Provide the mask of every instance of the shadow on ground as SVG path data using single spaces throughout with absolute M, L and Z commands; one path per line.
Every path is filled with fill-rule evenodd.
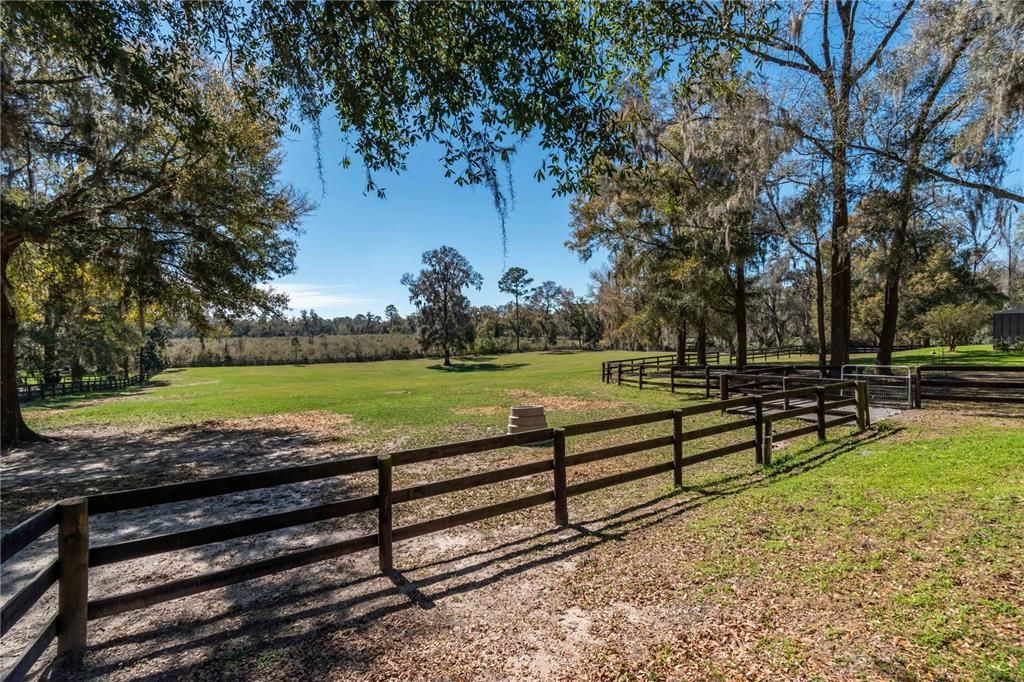
M 103 492 L 194 480 L 208 477 L 337 459 L 353 453 L 345 451 L 344 444 L 352 428 L 349 416 L 322 413 L 253 417 L 236 423 L 213 421 L 197 425 L 179 426 L 139 432 L 126 432 L 110 429 L 109 433 L 86 434 L 76 433 L 48 438 L 3 453 L 0 518 L 4 526 L 10 526 L 42 508 L 64 498 Z
M 475 362 L 471 363 L 461 362 L 456 362 L 449 366 L 441 364 L 429 365 L 428 369 L 454 373 L 469 372 L 478 372 L 482 371 L 487 372 L 513 370 L 528 366 L 530 363 L 509 363 Z
M 549 528 L 536 533 L 521 525 L 523 537 L 441 552 L 422 552 L 417 540 L 396 545 L 396 562 L 400 569 L 386 576 L 371 574 L 374 557 L 364 555 L 350 561 L 323 562 L 311 568 L 267 577 L 266 597 L 254 600 L 252 588 L 242 584 L 207 594 L 202 608 L 178 609 L 173 619 L 158 613 L 164 620 L 137 632 L 121 633 L 115 622 L 107 626 L 109 634 L 89 647 L 84 667 L 74 675 L 58 665 L 47 672 L 55 679 L 101 679 L 116 674 L 137 673 L 132 679 L 194 679 L 245 678 L 270 674 L 315 677 L 365 674 L 383 648 L 350 646 L 344 636 L 360 637 L 376 620 L 412 610 L 407 620 L 397 622 L 404 646 L 415 646 L 418 638 L 451 624 L 430 616 L 443 600 L 477 590 L 548 565 L 587 554 L 599 547 L 681 517 L 709 503 L 812 471 L 865 445 L 885 439 L 900 429 L 891 428 L 861 437 L 781 453 L 774 466 L 721 477 L 665 494 L 614 512 L 587 515 L 577 510 L 568 528 Z M 137 612 L 147 617 L 159 608 Z M 270 660 L 277 668 L 261 668 Z M 542 507 L 536 514 L 548 514 L 550 510 Z

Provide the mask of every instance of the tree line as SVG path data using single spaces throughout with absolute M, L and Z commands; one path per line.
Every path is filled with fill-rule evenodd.
M 260 357 L 272 362 L 389 359 L 438 355 L 449 365 L 453 353 L 475 352 L 484 353 L 520 351 L 523 347 L 543 350 L 561 345 L 579 348 L 597 347 L 604 333 L 593 302 L 548 279 L 532 287 L 534 280 L 525 268 L 509 267 L 498 281 L 498 289 L 510 297 L 508 303 L 499 306 L 473 305 L 463 291 L 483 285 L 482 277 L 473 270 L 467 259 L 447 245 L 423 254 L 424 269 L 417 275 L 408 274 L 402 278 L 417 311 L 402 317 L 394 304 L 386 307 L 382 316 L 371 312 L 325 319 L 313 310 L 301 310 L 298 316 L 277 315 L 226 320 L 219 324 L 212 321 L 203 329 L 214 329 L 210 335 L 181 322 L 163 332 L 170 339 L 197 339 L 201 350 L 185 358 L 173 352 L 169 361 L 195 365 L 249 363 Z M 337 336 L 380 336 L 414 336 L 419 350 L 413 350 L 402 340 L 348 344 L 324 339 Z M 228 344 L 226 339 L 269 338 L 286 337 L 290 346 L 255 345 Z
M 598 158 L 591 168 L 592 185 L 575 196 L 570 247 L 588 260 L 599 246 L 612 254 L 608 266 L 597 275 L 597 299 L 612 337 L 641 340 L 675 334 L 679 348 L 692 338 L 702 358 L 709 337 L 730 338 L 742 366 L 750 340 L 781 345 L 797 338 L 835 368 L 847 362 L 852 344 L 878 345 L 877 363 L 890 365 L 896 344 L 946 337 L 953 320 L 964 321 L 974 335 L 994 309 L 1024 303 L 1021 260 L 1024 248 L 1023 196 L 1003 185 L 1024 117 L 1020 64 L 1024 62 L 1024 15 L 1018 4 L 995 2 L 900 2 L 858 17 L 858 2 L 804 3 L 766 33 L 750 32 L 737 14 L 729 19 L 739 42 L 697 77 L 651 89 L 625 88 L 618 111 L 631 134 L 623 154 Z

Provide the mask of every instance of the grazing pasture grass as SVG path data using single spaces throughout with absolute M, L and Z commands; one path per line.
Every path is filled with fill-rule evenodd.
M 319 410 L 352 415 L 357 422 L 372 429 L 412 430 L 438 433 L 456 424 L 503 424 L 507 419 L 508 406 L 527 403 L 538 395 L 578 399 L 577 410 L 549 410 L 549 423 L 558 424 L 621 413 L 620 401 L 628 401 L 632 412 L 678 405 L 678 400 L 663 390 L 637 391 L 600 383 L 600 362 L 642 355 L 634 352 L 537 352 L 497 356 L 471 356 L 458 360 L 449 369 L 432 359 L 265 367 L 195 368 L 167 370 L 156 377 L 154 387 L 129 392 L 131 397 L 106 400 L 80 399 L 26 406 L 26 418 L 32 427 L 40 430 L 68 426 L 105 424 L 124 425 L 172 425 L 211 420 Z M 495 408 L 493 414 L 483 414 L 486 408 Z
M 178 425 L 203 421 L 320 410 L 352 415 L 359 423 L 376 430 L 413 430 L 432 437 L 457 424 L 500 425 L 504 420 L 500 408 L 529 403 L 532 397 L 553 396 L 578 399 L 570 409 L 549 408 L 549 422 L 555 425 L 620 414 L 623 406 L 608 403 L 628 401 L 631 412 L 677 406 L 678 400 L 662 390 L 638 391 L 599 383 L 600 362 L 658 353 L 551 351 L 492 356 L 467 356 L 446 369 L 433 359 L 328 364 L 170 369 L 160 374 L 151 387 L 126 391 L 123 398 L 108 400 L 110 394 L 71 397 L 25 406 L 28 424 L 39 430 L 80 425 Z M 1024 353 L 996 352 L 985 346 L 969 346 L 952 353 L 935 348 L 898 353 L 895 362 L 902 364 L 946 362 L 1024 365 Z M 789 361 L 811 361 L 810 356 L 795 356 Z M 855 362 L 869 362 L 873 356 L 857 356 Z
M 570 664 L 579 678 L 622 679 L 783 679 L 1024 680 L 1024 410 L 1018 407 L 952 405 L 907 412 L 860 435 L 842 426 L 820 444 L 810 435 L 777 448 L 770 468 L 754 467 L 749 452 L 703 463 L 685 471 L 683 489 L 670 490 L 667 475 L 574 498 L 570 506 L 578 542 L 593 545 L 556 569 L 537 559 L 529 542 L 520 545 L 531 587 L 516 583 L 514 564 L 485 597 L 465 600 L 488 614 L 476 622 L 515 623 L 518 616 L 508 608 L 543 585 L 541 610 L 557 621 L 563 613 L 585 614 L 598 634 Z M 369 445 L 437 443 L 502 432 L 509 405 L 542 401 L 553 425 L 668 408 L 703 396 L 698 390 L 679 395 L 600 383 L 600 362 L 644 354 L 603 352 L 539 353 L 466 357 L 447 369 L 434 360 L 263 367 L 201 368 L 165 371 L 153 385 L 118 396 L 71 399 L 26 407 L 29 423 L 38 430 L 105 425 L 133 430 L 277 414 L 309 412 L 349 414 Z M 237 676 L 277 673 L 290 658 L 315 667 L 322 643 L 314 638 L 284 651 L 269 646 L 217 664 Z M 1024 355 L 966 346 L 955 354 L 918 350 L 898 354 L 897 363 L 1024 364 Z M 570 444 L 582 449 L 665 433 L 663 423 L 647 430 L 593 434 Z M 608 466 L 643 466 L 667 457 L 665 448 L 603 463 Z M 507 518 L 474 527 L 493 541 L 505 542 Z M 519 519 L 524 528 L 550 529 L 547 514 Z M 446 640 L 453 617 L 448 614 L 431 643 Z M 439 462 L 436 475 L 447 478 L 466 473 Z M 570 471 L 576 480 L 612 471 Z M 479 654 L 479 642 L 471 638 L 457 643 Z M 384 627 L 389 647 L 404 642 Z M 454 602 L 438 596 L 439 612 Z M 186 460 L 194 455 L 175 446 L 174 451 Z M 138 445 L 149 433 L 129 434 Z
M 991 345 L 972 345 L 958 347 L 956 351 L 950 351 L 945 347 L 934 347 L 894 353 L 894 363 L 909 365 L 940 364 L 970 364 L 1004 366 L 1017 366 L 1024 365 L 1024 352 L 1018 351 L 999 351 L 993 350 Z M 858 357 L 857 362 L 862 362 L 864 358 Z M 873 359 L 872 355 L 867 359 Z
M 1024 366 L 1024 351 L 994 351 L 991 345 L 971 345 L 958 347 L 956 351 L 950 351 L 945 347 L 938 346 L 893 353 L 893 364 L 899 365 L 968 364 L 979 364 L 999 366 Z M 817 355 L 805 354 L 788 358 L 784 355 L 781 359 L 769 358 L 768 362 L 784 362 L 817 363 Z M 874 364 L 876 358 L 875 354 L 853 354 L 850 363 L 859 364 Z
M 720 583 L 741 583 L 757 594 L 783 593 L 818 610 L 825 601 L 830 612 L 817 632 L 803 632 L 804 647 L 841 648 L 849 653 L 863 647 L 858 627 L 893 643 L 898 653 L 884 664 L 897 679 L 1024 680 L 1024 599 L 1019 589 L 1024 570 L 1024 418 L 1015 410 L 994 421 L 953 408 L 895 426 L 881 426 L 877 439 L 850 437 L 780 453 L 772 464 L 771 485 L 757 486 L 717 502 L 682 526 L 680 537 L 699 536 L 705 548 L 697 569 L 678 568 L 680 583 L 692 578 L 708 594 Z M 843 448 L 843 454 L 807 467 L 822 450 Z M 700 486 L 712 496 L 722 485 L 712 477 Z M 737 596 L 726 590 L 725 603 L 741 607 Z M 785 476 L 794 466 L 806 469 L 796 476 Z

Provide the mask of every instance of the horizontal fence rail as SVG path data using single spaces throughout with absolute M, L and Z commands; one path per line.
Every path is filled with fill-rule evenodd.
M 723 364 L 733 366 L 736 355 L 734 350 L 723 351 L 708 349 L 702 361 L 697 350 L 686 350 L 681 357 L 678 353 L 622 359 L 602 362 L 602 382 L 607 383 L 628 383 L 646 385 L 645 377 L 655 379 L 666 376 L 665 371 L 671 368 L 682 370 L 695 368 L 699 369 L 709 365 L 719 366 Z M 817 353 L 802 346 L 786 346 L 775 348 L 766 348 L 748 349 L 745 366 L 749 367 L 761 360 L 766 363 L 770 360 L 779 360 L 797 355 Z
M 6 634 L 56 582 L 59 594 L 57 616 L 47 622 L 4 676 L 4 680 L 22 679 L 55 638 L 65 659 L 75 662 L 85 650 L 88 622 L 377 547 L 380 572 L 393 571 L 393 545 L 425 534 L 553 503 L 557 525 L 569 525 L 568 498 L 672 471 L 674 486 L 682 486 L 684 467 L 753 449 L 756 464 L 770 464 L 772 443 L 815 432 L 824 440 L 826 428 L 854 421 L 866 428 L 866 390 L 855 382 L 834 382 L 779 391 L 766 384 L 766 391 L 687 407 L 395 452 L 388 455 L 363 455 L 332 461 L 88 496 L 64 501 L 37 513 L 2 536 L 4 562 L 57 525 L 58 554 L 2 605 L 2 634 Z M 206 498 L 269 487 L 376 471 L 378 493 L 224 523 L 90 547 L 87 528 L 90 516 Z M 134 590 L 90 599 L 88 592 L 88 569 L 324 520 L 377 511 L 377 532 Z M 553 485 L 549 490 L 393 528 L 392 507 L 423 499 L 538 475 L 550 475 Z M 538 460 L 442 480 L 393 488 L 392 468 L 513 447 L 543 445 L 551 455 Z M 567 470 L 600 461 L 669 448 L 672 458 L 635 469 L 567 484 Z M 567 438 L 663 422 L 668 433 L 622 444 L 567 454 Z M 725 423 L 684 430 L 687 417 L 750 408 L 754 416 L 741 416 Z M 816 425 L 775 433 L 773 425 L 811 409 L 818 416 Z M 739 442 L 709 449 L 695 446 L 701 439 L 733 432 L 750 435 Z M 811 397 L 815 405 L 768 414 L 766 404 Z M 856 405 L 855 416 L 838 411 Z M 842 397 L 852 390 L 856 397 Z
M 604 381 L 642 389 L 647 388 L 667 389 L 672 392 L 684 389 L 702 389 L 707 399 L 717 391 L 721 399 L 733 393 L 749 395 L 775 390 L 784 390 L 816 381 L 829 382 L 848 380 L 864 381 L 868 387 L 868 399 L 870 403 L 904 408 L 921 407 L 924 400 L 999 403 L 1024 403 L 1024 367 L 977 365 L 924 365 L 911 369 L 905 366 L 844 365 L 836 379 L 830 366 L 805 364 L 789 365 L 777 363 L 758 364 L 752 363 L 739 367 L 729 364 L 697 366 L 669 365 L 667 356 L 657 356 L 658 362 L 641 363 L 636 359 L 602 363 L 602 377 Z M 721 393 L 723 375 L 728 376 L 725 394 Z
M 914 369 L 914 405 L 920 408 L 924 400 L 1024 404 L 1024 366 L 974 365 L 921 365 Z
M 28 402 L 61 396 L 72 395 L 94 392 L 122 390 L 129 387 L 143 384 L 159 372 L 147 373 L 122 378 L 109 377 L 101 379 L 95 378 L 75 380 L 71 379 L 54 382 L 35 384 L 24 384 L 17 386 L 18 402 Z

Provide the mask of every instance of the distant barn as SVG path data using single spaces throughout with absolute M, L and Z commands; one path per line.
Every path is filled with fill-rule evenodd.
M 993 340 L 1024 340 L 1024 308 L 1000 311 L 993 314 L 992 323 L 992 334 Z

